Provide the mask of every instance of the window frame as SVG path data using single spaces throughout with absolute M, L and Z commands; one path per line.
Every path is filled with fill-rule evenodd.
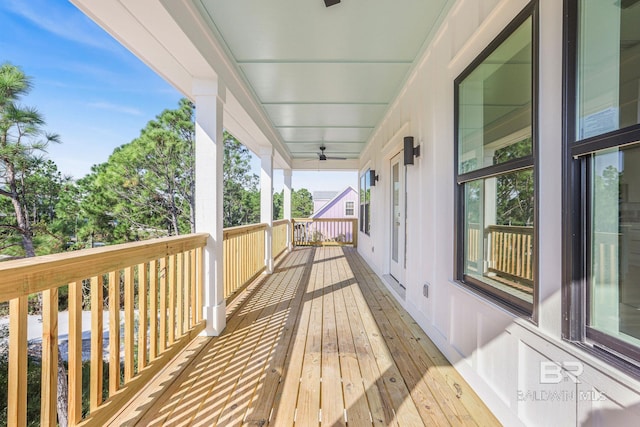
M 588 304 L 591 270 L 590 248 L 591 246 L 590 223 L 591 190 L 590 161 L 593 155 L 607 149 L 640 145 L 640 123 L 602 134 L 578 140 L 576 125 L 577 119 L 578 85 L 579 0 L 564 0 L 563 95 L 563 114 L 562 207 L 562 338 L 592 355 L 604 360 L 625 372 L 636 377 L 640 377 L 640 348 L 609 335 L 589 327 L 588 322 L 589 311 Z
M 539 23 L 538 0 L 533 0 L 518 13 L 509 23 L 469 65 L 454 81 L 454 205 L 455 213 L 454 236 L 454 279 L 459 283 L 516 315 L 537 323 L 537 305 L 539 289 L 538 282 L 538 273 L 539 193 L 539 175 L 537 158 L 538 154 L 538 125 Z M 532 36 L 531 111 L 531 130 L 532 154 L 521 158 L 483 167 L 466 173 L 459 173 L 459 130 L 460 108 L 459 104 L 460 84 L 485 60 L 513 34 L 529 17 L 532 21 Z M 534 279 L 532 300 L 531 304 L 515 296 L 500 290 L 485 282 L 464 274 L 465 258 L 465 184 L 476 180 L 491 178 L 526 169 L 532 169 L 534 176 L 534 218 L 532 266 Z
M 355 215 L 355 203 L 356 202 L 347 200 L 344 205 L 344 213 L 345 217 L 350 217 Z M 348 204 L 351 204 L 351 208 L 347 207 L 350 205 Z M 348 213 L 349 209 L 351 212 L 351 214 Z

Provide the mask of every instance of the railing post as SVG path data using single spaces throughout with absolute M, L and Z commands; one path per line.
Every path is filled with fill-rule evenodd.
M 28 297 L 26 295 L 10 300 L 9 340 L 8 400 L 7 405 L 8 409 L 7 416 L 8 425 L 22 426 L 26 426 L 27 422 L 27 322 Z
M 353 247 L 356 248 L 357 248 L 358 240 L 358 220 L 356 219 L 352 219 L 352 235 Z
M 293 232 L 292 209 L 291 199 L 292 197 L 292 169 L 284 169 L 283 172 L 284 181 L 283 196 L 283 218 L 289 221 L 288 226 L 288 230 L 287 237 L 291 237 L 287 239 L 287 246 L 289 253 L 293 248 Z
M 291 219 L 290 224 L 291 229 L 290 230 L 290 234 L 288 237 L 290 240 L 290 244 L 291 248 L 294 248 L 296 244 L 295 239 L 295 223 L 296 225 L 295 219 Z
M 265 262 L 266 272 L 269 274 L 273 272 L 272 236 L 273 232 L 273 147 L 264 147 L 260 150 L 261 166 L 261 175 L 260 177 L 261 189 L 260 193 L 261 197 L 261 210 L 260 208 L 261 223 L 268 224 L 265 233 Z
M 203 266 L 204 270 L 203 277 L 204 296 L 203 309 L 206 322 L 205 335 L 212 336 L 220 335 L 226 325 L 226 306 L 224 296 L 223 273 L 223 226 L 222 222 L 223 190 L 223 113 L 226 91 L 220 80 L 202 80 L 196 79 L 193 83 L 193 93 L 196 105 L 196 126 L 195 175 L 196 231 L 210 234 L 204 253 Z

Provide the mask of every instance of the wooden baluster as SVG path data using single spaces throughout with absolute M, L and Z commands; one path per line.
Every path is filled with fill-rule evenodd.
M 69 425 L 73 426 L 79 423 L 82 418 L 82 282 L 69 283 L 69 291 L 68 298 L 69 306 L 68 310 L 69 320 L 68 363 L 68 419 Z
M 507 235 L 508 239 L 508 243 L 507 250 L 508 248 L 507 267 L 507 271 L 509 274 L 513 274 L 513 254 L 514 256 L 513 247 L 513 237 L 514 237 L 513 233 L 508 233 Z
M 234 285 L 232 292 L 238 289 L 241 284 L 246 280 L 248 272 L 254 267 L 255 260 L 251 255 L 251 249 L 255 243 L 255 236 L 252 232 L 247 234 L 243 234 L 238 240 L 239 249 L 238 252 L 239 255 L 236 261 L 239 266 L 239 274 L 238 279 Z
M 169 317 L 167 326 L 168 330 L 169 347 L 175 343 L 176 333 L 176 282 L 177 278 L 176 271 L 176 259 L 175 255 L 169 255 L 169 270 L 168 268 L 169 275 L 169 311 L 168 309 Z
M 134 336 L 134 327 L 135 323 L 134 310 L 134 303 L 135 299 L 134 288 L 134 272 L 132 267 L 127 267 L 124 271 L 125 282 L 124 283 L 124 303 L 125 307 L 124 334 L 125 349 L 124 364 L 124 376 L 125 384 L 131 381 L 135 373 L 134 370 L 134 345 L 135 341 Z
M 184 328 L 183 330 L 184 310 L 184 274 L 183 261 L 184 263 L 183 253 L 176 254 L 176 302 L 177 306 L 176 333 L 176 337 L 179 338 L 183 336 Z
M 197 299 L 196 295 L 198 283 L 197 280 L 197 271 L 196 264 L 197 250 L 191 250 L 190 255 L 190 287 L 191 295 L 190 299 L 191 321 L 191 327 L 195 326 L 197 322 L 197 311 L 200 309 L 197 305 Z
M 500 248 L 501 246 L 501 254 L 500 271 L 504 271 L 504 270 L 506 266 L 506 253 L 507 255 L 506 246 L 507 242 L 506 241 L 506 236 L 504 232 L 500 232 L 500 237 L 501 243 Z
M 27 420 L 27 327 L 28 297 L 24 296 L 10 300 L 9 337 L 8 395 L 7 406 L 8 406 L 7 419 L 8 425 L 17 426 L 26 426 Z
M 42 426 L 46 426 L 55 427 L 57 419 L 57 390 L 58 366 L 58 288 L 53 288 L 42 292 L 43 305 L 42 312 L 42 341 L 41 404 L 41 417 L 40 422 Z
M 514 276 L 524 278 L 524 274 L 521 270 L 521 266 L 523 254 L 521 250 L 521 246 L 522 246 L 521 242 L 524 237 L 521 231 L 514 232 L 513 241 L 514 260 L 513 271 Z
M 522 276 L 528 279 L 527 274 L 527 236 L 526 234 L 522 236 L 522 247 L 521 245 L 520 250 L 522 253 L 522 260 L 521 262 L 522 266 L 519 271 L 522 271 Z
M 229 296 L 231 287 L 232 287 L 237 273 L 236 270 L 236 264 L 234 260 L 235 259 L 234 255 L 235 247 L 235 237 L 231 236 L 229 240 L 228 245 L 229 267 L 228 281 L 225 288 L 225 293 L 224 295 L 226 299 Z
M 147 279 L 148 281 L 147 267 L 147 263 L 142 263 L 137 266 L 138 280 L 138 309 L 139 313 L 138 328 L 138 372 L 142 371 L 147 364 L 147 336 L 148 326 L 147 317 L 148 305 L 147 301 L 148 293 Z
M 205 282 L 204 279 L 204 266 L 203 262 L 204 252 L 204 248 L 200 248 L 197 250 L 196 265 L 197 278 L 196 285 L 196 321 L 198 322 L 202 321 L 203 311 L 203 287 Z
M 158 309 L 159 298 L 158 291 L 158 264 L 156 260 L 152 260 L 149 264 L 149 323 L 150 321 L 149 330 L 150 339 L 149 346 L 149 360 L 152 361 L 156 359 L 158 355 L 158 318 L 159 314 Z
M 240 278 L 240 269 L 242 265 L 238 262 L 240 254 L 238 253 L 239 247 L 239 243 L 242 238 L 241 236 L 235 236 L 233 239 L 233 247 L 232 251 L 233 261 L 233 266 L 234 276 L 229 289 L 229 296 L 233 292 Z
M 242 235 L 238 240 L 238 257 L 236 261 L 239 266 L 239 271 L 238 280 L 234 284 L 232 292 L 236 291 L 242 283 L 246 280 L 247 274 L 252 268 L 253 265 L 250 248 L 255 244 L 255 237 L 252 232 Z
M 183 289 L 184 298 L 183 301 L 183 328 L 184 332 L 189 331 L 191 323 L 190 320 L 190 313 L 191 301 L 190 297 L 191 283 L 190 263 L 191 251 L 183 253 L 184 259 L 184 266 Z
M 527 278 L 532 279 L 533 279 L 532 270 L 532 249 L 531 244 L 532 236 L 528 234 L 527 239 Z
M 232 282 L 229 290 L 229 294 L 232 294 L 234 290 L 241 279 L 242 270 L 244 263 L 250 262 L 248 259 L 244 258 L 243 262 L 239 262 L 242 258 L 242 246 L 241 244 L 244 238 L 241 234 L 240 236 L 235 236 L 233 242 L 233 251 L 232 251 L 234 259 L 233 261 L 234 269 L 234 278 Z
M 120 389 L 120 312 L 120 272 L 110 272 L 109 275 L 109 361 L 109 391 L 110 397 Z
M 102 403 L 103 375 L 103 280 L 102 276 L 91 277 L 91 287 L 90 291 L 91 297 L 91 351 L 90 374 L 90 412 L 93 413 Z
M 165 350 L 167 346 L 167 295 L 168 265 L 168 261 L 166 257 L 160 259 L 160 310 L 159 317 L 160 321 L 159 328 L 159 354 L 162 354 Z
M 229 269 L 229 258 L 228 247 L 229 241 L 227 236 L 223 240 L 223 283 L 224 297 L 226 300 L 227 294 L 228 281 Z

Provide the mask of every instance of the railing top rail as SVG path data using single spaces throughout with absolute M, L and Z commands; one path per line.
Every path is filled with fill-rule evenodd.
M 273 221 L 273 226 L 277 226 L 287 224 L 289 224 L 291 221 L 287 219 L 283 219 L 279 220 Z
M 316 222 L 338 222 L 357 221 L 357 218 L 352 218 L 348 217 L 350 218 L 296 218 L 291 221 L 296 222 L 303 223 Z
M 261 223 L 259 224 L 254 224 L 241 226 L 231 227 L 223 229 L 223 239 L 233 236 L 242 234 L 246 234 L 252 232 L 265 229 L 268 227 L 266 223 Z
M 4 262 L 0 263 L 0 302 L 62 286 L 69 283 L 117 270 L 162 257 L 176 254 L 205 246 L 209 235 L 205 233 L 200 233 L 183 236 L 176 236 L 75 251 Z
M 496 225 L 491 225 L 487 227 L 490 230 L 495 231 L 516 232 L 524 234 L 533 234 L 533 226 L 518 226 Z

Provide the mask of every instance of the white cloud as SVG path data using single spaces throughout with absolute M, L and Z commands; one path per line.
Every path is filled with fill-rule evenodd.
M 130 106 L 120 105 L 108 102 L 100 101 L 102 102 L 95 102 L 86 104 L 88 107 L 120 113 L 125 114 L 137 116 L 143 116 L 144 112 L 139 109 Z
M 62 8 L 61 2 L 48 0 L 3 0 L 3 7 L 10 11 L 21 16 L 40 28 L 62 38 L 85 45 L 111 51 L 118 51 L 117 46 L 113 40 L 96 26 L 85 16 L 70 5 L 66 4 Z

